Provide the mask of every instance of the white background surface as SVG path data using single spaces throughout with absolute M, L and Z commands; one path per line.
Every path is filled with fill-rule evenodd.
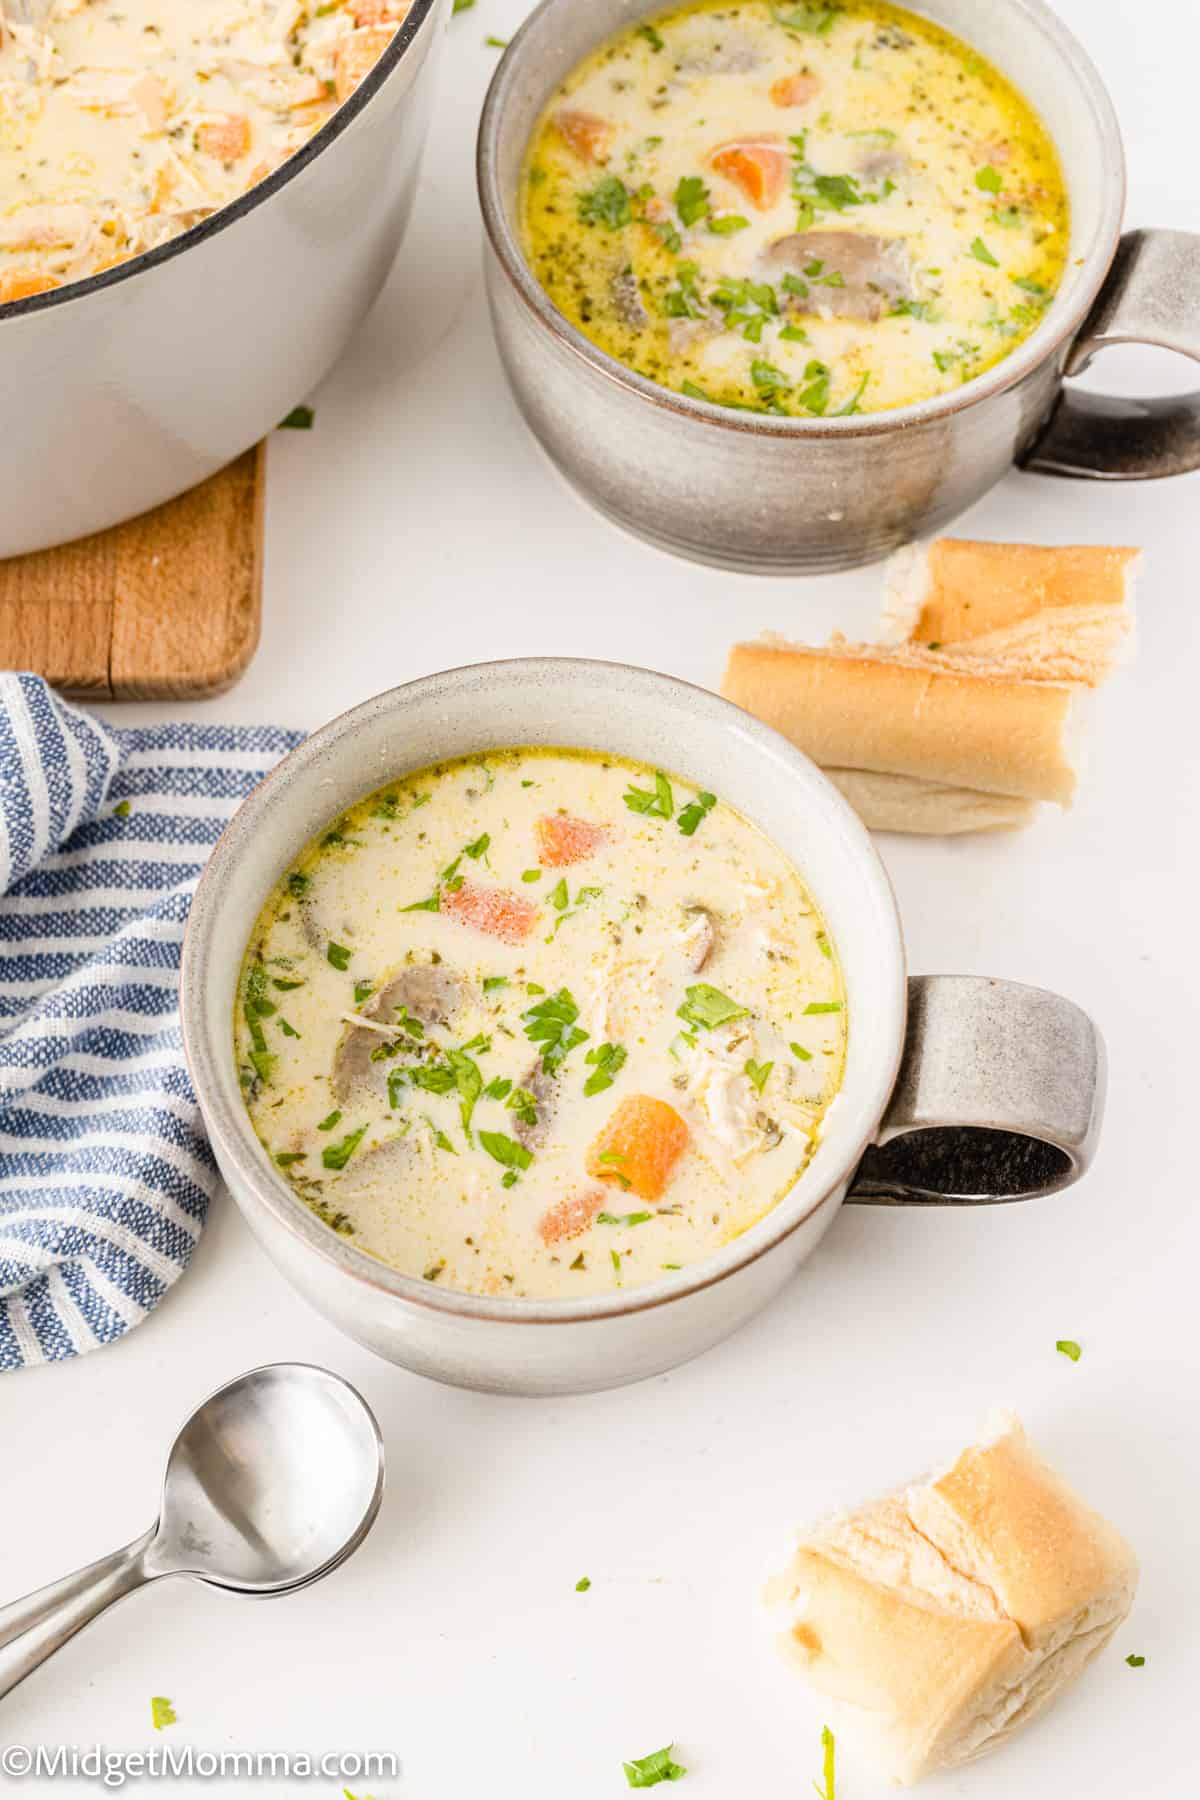
M 1111 488 L 1014 475 L 958 526 L 967 536 L 1144 543 L 1140 662 L 1096 702 L 1091 767 L 1073 812 L 1050 811 L 1023 837 L 971 842 L 880 841 L 902 903 L 913 969 L 988 972 L 1060 988 L 1092 1011 L 1108 1036 L 1113 1074 L 1106 1132 L 1094 1174 L 1064 1198 L 970 1214 L 848 1209 L 793 1287 L 743 1334 L 688 1368 L 638 1388 L 561 1403 L 501 1400 L 443 1389 L 391 1368 L 335 1335 L 289 1291 L 221 1196 L 191 1270 L 152 1319 L 122 1343 L 75 1363 L 0 1379 L 0 1596 L 16 1595 L 140 1533 L 154 1514 L 161 1461 L 177 1422 L 214 1385 L 256 1362 L 295 1357 L 325 1363 L 359 1384 L 382 1420 L 390 1461 L 390 1488 L 375 1533 L 343 1572 L 304 1595 L 264 1605 L 169 1581 L 119 1608 L 1 1705 L 0 1743 L 149 1745 L 149 1695 L 172 1696 L 180 1716 L 170 1740 L 203 1748 L 395 1748 L 405 1767 L 398 1783 L 349 1783 L 384 1800 L 622 1795 L 621 1761 L 676 1739 L 692 1800 L 804 1794 L 819 1771 L 820 1714 L 776 1661 L 753 1611 L 762 1562 L 790 1525 L 916 1474 L 969 1439 L 993 1405 L 1015 1406 L 1048 1454 L 1125 1529 L 1144 1562 L 1138 1605 L 1110 1652 L 1048 1719 L 992 1761 L 929 1785 L 930 1800 L 1183 1800 L 1197 1789 L 1193 1717 L 1200 1678 L 1195 1175 L 1197 965 L 1196 532 L 1200 479 Z M 878 610 L 879 572 L 777 584 L 695 569 L 624 539 L 558 484 L 517 419 L 495 356 L 482 297 L 472 166 L 474 122 L 497 55 L 482 39 L 514 29 L 525 0 L 485 0 L 452 23 L 419 217 L 382 303 L 318 395 L 315 430 L 271 441 L 265 639 L 241 687 L 194 716 L 313 726 L 383 686 L 465 660 L 544 651 L 627 658 L 716 687 L 729 642 L 769 627 L 820 642 L 832 628 L 868 633 Z M 1197 224 L 1194 136 L 1200 12 L 1177 1 L 1059 0 L 1112 88 L 1129 145 L 1131 222 Z M 1107 386 L 1183 385 L 1186 369 L 1136 351 L 1104 359 Z M 884 1790 L 844 1751 L 837 1800 L 868 1800 Z M 1078 1366 L 1054 1352 L 1060 1336 L 1083 1343 Z

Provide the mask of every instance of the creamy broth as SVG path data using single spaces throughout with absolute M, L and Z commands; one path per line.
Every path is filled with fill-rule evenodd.
M 1003 358 L 1035 329 L 1061 281 L 1068 251 L 1068 204 L 1056 152 L 1040 120 L 1015 88 L 977 53 L 927 20 L 873 0 L 824 5 L 784 0 L 696 0 L 617 35 L 576 68 L 554 96 L 533 136 L 522 180 L 522 232 L 529 264 L 558 309 L 598 346 L 652 381 L 724 405 L 805 417 L 886 409 L 950 391 Z
M 173 237 L 261 180 L 318 130 L 376 62 L 408 10 L 407 0 L 109 0 L 54 0 L 43 31 L 25 25 L 0 1 L 0 304 L 43 292 L 109 267 Z
M 363 800 L 309 846 L 262 911 L 246 954 L 235 1022 L 236 1050 L 247 1107 L 262 1143 L 298 1193 L 329 1226 L 400 1271 L 472 1293 L 570 1298 L 660 1279 L 730 1242 L 780 1201 L 806 1168 L 842 1077 L 847 1025 L 839 962 L 820 915 L 788 858 L 731 807 L 683 780 L 613 758 L 572 751 L 507 750 L 422 771 Z

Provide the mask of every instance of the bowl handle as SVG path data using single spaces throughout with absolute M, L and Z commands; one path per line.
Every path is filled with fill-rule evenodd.
M 1079 392 L 1064 387 L 1045 428 L 1022 460 L 1022 467 L 1040 473 L 1107 480 L 1152 479 L 1200 469 L 1200 392 L 1155 399 L 1129 399 Z M 1081 374 L 1098 351 L 1119 343 L 1143 343 L 1170 349 L 1200 360 L 1200 235 L 1162 229 L 1133 231 L 1123 235 L 1110 274 L 1067 359 L 1066 376 Z
M 871 1204 L 971 1205 L 1015 1201 L 1061 1190 L 1080 1178 L 1092 1161 L 1103 1111 L 1106 1061 L 1102 1037 L 1089 1016 L 1061 996 L 1033 987 L 976 976 L 933 976 L 909 979 L 907 1032 L 900 1070 L 888 1109 L 851 1183 L 847 1200 Z

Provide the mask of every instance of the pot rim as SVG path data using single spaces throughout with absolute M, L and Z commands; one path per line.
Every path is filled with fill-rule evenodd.
M 800 418 L 742 413 L 662 387 L 633 371 L 591 342 L 558 311 L 528 266 L 504 207 L 499 178 L 500 144 L 512 95 L 530 71 L 532 34 L 544 16 L 569 9 L 577 0 L 542 0 L 511 40 L 491 81 L 481 114 L 476 153 L 477 188 L 488 242 L 509 283 L 543 331 L 595 373 L 662 411 L 729 432 L 768 438 L 868 438 L 945 418 L 1014 388 L 1076 337 L 1103 287 L 1119 243 L 1126 198 L 1126 166 L 1120 129 L 1113 103 L 1095 65 L 1073 33 L 1043 0 L 998 0 L 1024 20 L 1028 32 L 1069 71 L 1089 103 L 1100 151 L 1102 202 L 1095 232 L 1068 291 L 1059 290 L 1040 325 L 1014 352 L 952 392 L 880 412 L 838 417 Z M 647 18 L 662 10 L 664 0 L 646 0 L 641 10 Z M 920 0 L 911 0 L 915 12 L 925 12 Z M 1057 145 L 1052 121 L 1043 120 Z
M 218 1160 L 235 1172 L 239 1205 L 248 1200 L 333 1272 L 401 1302 L 457 1319 L 509 1324 L 562 1325 L 603 1322 L 683 1300 L 732 1276 L 775 1249 L 823 1208 L 838 1204 L 892 1097 L 904 1047 L 907 1010 L 906 959 L 897 903 L 885 868 L 862 822 L 818 768 L 780 734 L 708 690 L 666 674 L 612 661 L 564 657 L 509 658 L 456 667 L 384 691 L 334 717 L 288 754 L 244 800 L 210 855 L 192 901 L 183 943 L 180 970 L 180 1017 L 186 1062 Z M 673 692 L 700 714 L 701 728 L 734 728 L 779 770 L 780 763 L 811 792 L 820 790 L 855 849 L 878 914 L 891 929 L 880 960 L 893 962 L 890 993 L 885 972 L 871 998 L 872 1029 L 892 1034 L 890 1049 L 879 1052 L 880 1074 L 864 1104 L 863 1122 L 821 1184 L 797 1207 L 794 1188 L 741 1237 L 675 1275 L 626 1291 L 567 1300 L 472 1295 L 403 1274 L 345 1239 L 317 1219 L 270 1162 L 241 1103 L 227 1104 L 218 1076 L 220 1060 L 230 1058 L 230 1045 L 212 1043 L 204 1002 L 212 943 L 225 926 L 226 869 L 254 837 L 256 821 L 283 781 L 320 763 L 359 725 L 383 710 L 402 726 L 405 706 L 434 697 L 445 703 L 499 673 L 531 682 L 572 675 L 615 678 L 640 685 L 647 698 Z M 253 921 L 238 920 L 229 925 L 243 945 Z
M 182 233 L 111 268 L 43 293 L 0 305 L 0 329 L 9 320 L 82 300 L 168 261 L 239 221 L 280 191 L 330 146 L 358 117 L 391 76 L 440 0 L 412 0 L 411 7 L 384 53 L 356 89 L 312 137 L 263 180 Z

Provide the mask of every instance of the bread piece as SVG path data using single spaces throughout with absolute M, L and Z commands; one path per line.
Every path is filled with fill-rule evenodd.
M 1130 547 L 1017 545 L 944 539 L 898 551 L 887 566 L 882 624 L 885 641 L 952 649 L 960 664 L 992 673 L 1097 686 L 1127 657 L 1133 647 L 1133 596 L 1142 553 Z
M 825 773 L 870 830 L 925 835 L 959 835 L 984 831 L 1019 829 L 1031 823 L 1037 804 L 1021 797 L 982 793 L 977 790 L 951 787 L 902 775 L 854 769 L 825 768 Z
M 859 1737 L 885 1773 L 908 1786 L 935 1769 L 960 1765 L 994 1748 L 1046 1707 L 1104 1646 L 1130 1609 L 1137 1578 L 1136 1559 L 1115 1529 L 1081 1502 L 1030 1446 L 1018 1421 L 1010 1416 L 939 1475 L 799 1536 L 785 1568 L 767 1585 L 766 1600 L 783 1631 L 779 1645 L 821 1694 L 838 1705 L 840 1728 Z
M 1079 696 L 1073 688 L 958 671 L 949 658 L 907 648 L 892 651 L 835 643 L 822 650 L 768 643 L 735 645 L 721 686 L 724 696 L 779 730 L 823 767 L 907 776 L 921 782 L 1018 799 L 1069 802 L 1077 782 L 1072 753 Z

